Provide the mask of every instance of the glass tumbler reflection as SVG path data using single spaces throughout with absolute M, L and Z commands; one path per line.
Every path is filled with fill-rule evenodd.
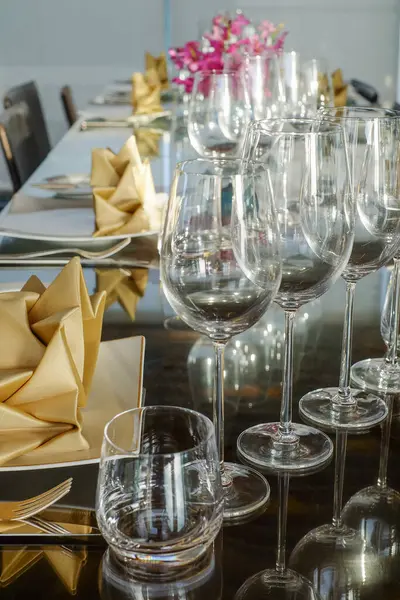
M 96 507 L 99 528 L 115 556 L 134 570 L 155 576 L 165 574 L 165 569 L 184 567 L 202 556 L 215 538 L 222 524 L 223 512 L 223 498 L 217 450 L 213 425 L 208 418 L 188 409 L 156 406 L 134 409 L 120 414 L 110 421 L 105 429 L 99 474 Z

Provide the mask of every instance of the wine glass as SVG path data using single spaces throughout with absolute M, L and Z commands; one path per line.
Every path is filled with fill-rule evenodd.
M 381 426 L 381 447 L 378 477 L 375 485 L 369 486 L 359 491 L 348 500 L 342 512 L 342 520 L 344 524 L 358 531 L 364 543 L 365 563 L 376 563 L 376 569 L 366 569 L 367 583 L 376 583 L 392 579 L 393 575 L 398 573 L 400 562 L 400 493 L 387 485 L 387 474 L 391 428 L 395 396 L 386 394 L 385 399 L 388 406 L 388 416 Z
M 394 268 L 391 275 L 381 316 L 381 334 L 387 348 L 387 352 L 383 358 L 368 359 L 360 361 L 352 366 L 351 371 L 351 380 L 353 384 L 359 388 L 389 394 L 393 394 L 400 393 L 400 365 L 398 361 L 398 337 L 400 312 L 399 308 L 400 298 L 400 254 L 394 257 Z
M 268 597 L 281 600 L 321 600 L 318 594 L 314 589 L 312 583 L 300 574 L 290 569 L 286 569 L 286 542 L 287 516 L 290 474 L 287 472 L 280 472 L 278 476 L 279 497 L 278 512 L 278 519 L 277 554 L 275 569 L 270 569 L 262 571 L 250 577 L 241 587 L 235 595 L 234 600 L 257 600 Z
M 161 244 L 161 279 L 167 299 L 177 314 L 192 328 L 208 336 L 214 344 L 216 359 L 214 394 L 214 418 L 220 456 L 222 479 L 225 492 L 224 519 L 240 518 L 259 509 L 268 501 L 269 487 L 265 479 L 255 471 L 233 463 L 224 463 L 224 400 L 223 396 L 224 348 L 231 337 L 248 329 L 258 321 L 271 303 L 280 284 L 281 270 L 276 215 L 267 175 L 263 165 L 237 160 L 213 160 L 195 159 L 177 165 L 170 195 Z M 221 226 L 221 203 L 227 195 L 231 198 L 232 216 L 229 225 Z M 235 251 L 239 246 L 241 250 L 239 261 Z
M 279 58 L 275 53 L 268 52 L 258 55 L 246 55 L 243 59 L 241 67 L 247 88 L 248 96 L 251 108 L 251 114 L 252 120 L 259 120 L 267 118 L 280 116 L 284 105 L 284 91 Z
M 315 58 L 305 62 L 302 66 L 302 72 L 305 83 L 305 88 L 308 101 L 308 105 L 314 107 L 315 113 L 318 109 L 331 106 L 332 100 L 332 92 L 330 78 L 328 72 L 328 68 L 327 64 L 324 60 Z
M 233 158 L 239 156 L 247 124 L 251 115 L 251 108 L 245 81 L 241 69 L 222 71 L 203 71 L 196 73 L 189 107 L 188 124 L 188 133 L 191 144 L 199 155 L 208 158 Z
M 353 314 L 355 287 L 358 280 L 389 263 L 398 251 L 400 234 L 399 155 L 400 149 L 399 120 L 396 116 L 388 115 L 381 109 L 345 108 L 323 111 L 321 118 L 335 115 L 337 119 L 343 126 L 348 143 L 352 180 L 352 197 L 355 207 L 356 223 L 353 249 L 343 276 L 346 282 L 346 304 L 344 322 L 339 387 L 324 388 L 306 394 L 300 401 L 299 408 L 303 417 L 315 424 L 329 427 L 360 430 L 371 427 L 384 419 L 387 413 L 386 405 L 379 397 L 367 391 L 350 389 L 350 374 Z
M 333 450 L 332 442 L 326 435 L 314 428 L 292 422 L 293 352 L 293 330 L 296 313 L 301 306 L 323 295 L 341 275 L 350 254 L 353 238 L 353 215 L 347 191 L 349 179 L 345 140 L 342 128 L 338 124 L 300 119 L 272 119 L 251 124 L 246 138 L 245 157 L 255 157 L 265 162 L 268 167 L 278 213 L 278 221 L 283 268 L 281 285 L 275 300 L 285 311 L 285 335 L 284 368 L 280 422 L 255 425 L 243 432 L 238 439 L 238 452 L 243 459 L 251 464 L 272 469 L 305 470 L 329 460 Z

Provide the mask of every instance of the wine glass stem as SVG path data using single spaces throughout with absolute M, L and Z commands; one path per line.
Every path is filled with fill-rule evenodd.
M 278 533 L 277 548 L 276 569 L 280 574 L 284 573 L 286 566 L 286 562 L 285 558 L 286 554 L 286 543 L 287 521 L 288 502 L 289 484 L 290 475 L 286 472 L 278 474 L 279 497 L 278 516 Z
M 388 410 L 388 415 L 381 425 L 381 442 L 380 453 L 379 470 L 377 484 L 378 487 L 383 490 L 387 487 L 387 472 L 391 429 L 393 413 L 394 395 L 386 395 L 385 398 Z
M 338 392 L 341 404 L 352 403 L 351 389 L 349 385 L 350 381 L 351 356 L 352 352 L 352 336 L 353 322 L 354 300 L 356 282 L 347 281 L 346 284 L 346 301 L 344 322 L 342 342 L 340 369 L 339 389 Z
M 389 348 L 386 357 L 386 361 L 391 365 L 395 365 L 397 362 L 398 335 L 400 310 L 399 311 L 400 293 L 400 258 L 394 258 L 394 268 L 392 276 L 393 278 L 393 289 L 394 291 L 391 309 L 389 344 Z
M 336 437 L 335 460 L 334 498 L 333 496 L 333 525 L 336 529 L 341 527 L 341 517 L 343 493 L 344 478 L 346 454 L 347 442 L 347 431 L 336 430 Z
M 291 431 L 292 413 L 292 399 L 293 377 L 293 344 L 294 322 L 296 314 L 296 310 L 285 310 L 285 353 L 284 362 L 283 383 L 279 430 L 281 435 L 286 436 L 290 435 Z
M 214 345 L 216 361 L 215 377 L 213 399 L 213 419 L 220 464 L 221 476 L 223 486 L 227 486 L 231 483 L 225 472 L 224 465 L 224 360 L 225 342 L 214 341 Z

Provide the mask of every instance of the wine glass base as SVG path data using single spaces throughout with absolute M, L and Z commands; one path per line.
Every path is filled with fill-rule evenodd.
M 253 513 L 257 513 L 266 505 L 269 500 L 270 494 L 270 487 L 268 481 L 259 473 L 252 469 L 236 463 L 224 462 L 225 475 L 232 483 L 225 488 L 224 509 L 224 520 L 239 520 Z
M 279 430 L 279 423 L 269 423 L 254 426 L 241 433 L 237 442 L 238 453 L 241 458 L 253 466 L 273 471 L 306 471 L 324 463 L 329 460 L 333 452 L 333 445 L 328 436 L 316 429 L 302 424 L 292 423 L 292 434 L 297 437 L 297 441 L 292 443 L 285 443 L 277 441 L 277 434 Z
M 361 430 L 368 429 L 384 420 L 387 414 L 387 407 L 384 401 L 377 396 L 362 390 L 352 390 L 352 397 L 357 402 L 344 408 L 334 403 L 333 400 L 338 394 L 338 388 L 333 387 L 316 390 L 305 395 L 299 402 L 299 410 L 301 415 L 313 424 L 335 429 L 354 430 Z
M 366 389 L 378 392 L 393 394 L 400 393 L 400 365 L 393 367 L 380 357 L 373 359 L 368 359 L 358 362 L 351 367 L 351 379 L 355 386 L 364 390 Z
M 276 600 L 316 600 L 320 597 L 315 592 L 311 583 L 301 575 L 291 570 L 287 570 L 282 573 L 271 569 L 262 571 L 251 577 L 244 583 L 235 595 L 235 600 L 258 600 L 262 598 L 270 598 Z

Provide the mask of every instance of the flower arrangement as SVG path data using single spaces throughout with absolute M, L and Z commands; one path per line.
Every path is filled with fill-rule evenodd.
M 192 90 L 195 72 L 208 70 L 220 70 L 227 66 L 227 61 L 231 69 L 239 67 L 242 61 L 242 56 L 247 54 L 252 56 L 261 54 L 266 51 L 277 53 L 282 52 L 287 32 L 283 31 L 283 25 L 276 26 L 268 21 L 264 21 L 256 28 L 252 27 L 250 21 L 243 13 L 239 13 L 233 18 L 221 14 L 216 16 L 212 21 L 212 28 L 210 32 L 204 34 L 204 44 L 197 41 L 189 41 L 182 47 L 169 49 L 169 55 L 172 61 L 181 73 L 172 80 L 177 84 L 184 86 L 185 92 L 190 93 Z

